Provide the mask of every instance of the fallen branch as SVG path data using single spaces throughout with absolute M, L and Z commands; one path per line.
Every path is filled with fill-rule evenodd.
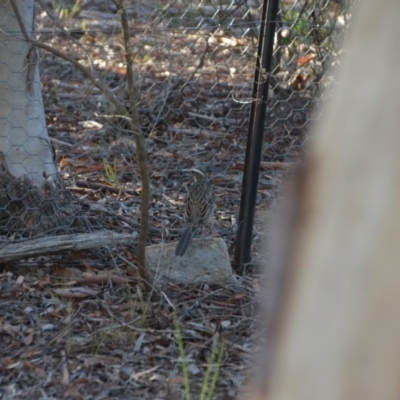
M 128 243 L 134 241 L 134 236 L 130 234 L 120 234 L 109 231 L 100 231 L 86 234 L 77 234 L 54 236 L 48 236 L 37 239 L 31 239 L 24 241 L 16 241 L 8 243 L 3 243 L 0 249 L 0 262 L 8 262 L 68 251 L 77 251 L 85 249 L 96 248 Z

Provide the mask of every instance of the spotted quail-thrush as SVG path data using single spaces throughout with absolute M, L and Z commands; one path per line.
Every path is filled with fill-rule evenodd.
M 185 201 L 184 208 L 184 221 L 185 227 L 182 233 L 178 244 L 175 251 L 176 256 L 183 256 L 191 243 L 194 236 L 201 231 L 204 226 L 208 223 L 213 214 L 215 199 L 213 189 L 210 183 L 203 176 L 200 179 L 190 185 Z

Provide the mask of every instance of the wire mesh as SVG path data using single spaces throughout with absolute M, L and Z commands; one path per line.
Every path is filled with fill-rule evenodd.
M 194 178 L 184 169 L 197 168 L 205 172 L 215 188 L 217 208 L 212 235 L 223 236 L 229 246 L 234 240 L 240 197 L 244 157 L 262 3 L 255 1 L 175 1 L 152 3 L 141 1 L 126 1 L 124 6 L 130 19 L 130 47 L 133 54 L 136 102 L 149 159 L 151 191 L 149 243 L 174 240 L 182 224 L 182 204 L 185 191 Z M 36 218 L 16 225 L 9 221 L 19 220 L 33 207 L 24 194 L 14 194 L 11 200 L 23 204 L 16 215 L 2 215 L 0 230 L 7 237 L 12 237 L 17 229 L 22 238 L 42 233 L 91 230 L 105 227 L 118 231 L 133 231 L 138 230 L 141 184 L 132 134 L 107 99 L 93 84 L 69 63 L 50 52 L 40 49 L 38 58 L 47 128 L 55 156 L 55 163 L 65 190 L 63 205 L 76 204 L 72 213 L 57 208 L 53 214 L 59 218 L 59 223 L 41 226 Z M 330 81 L 329 69 L 336 66 L 341 47 L 337 45 L 345 32 L 351 15 L 351 9 L 341 1 L 299 1 L 285 0 L 280 3 L 267 115 L 258 201 L 261 216 L 276 196 L 279 181 L 283 179 L 287 167 L 296 162 L 304 147 L 310 122 L 318 116 L 317 105 Z M 36 38 L 82 63 L 127 107 L 126 69 L 120 19 L 115 2 L 105 1 L 41 1 L 36 1 L 35 14 Z M 23 130 L 28 144 L 31 132 Z M 9 133 L 17 128 L 10 126 Z

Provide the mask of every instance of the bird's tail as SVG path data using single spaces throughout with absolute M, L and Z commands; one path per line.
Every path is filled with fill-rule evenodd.
M 183 256 L 186 252 L 189 246 L 190 245 L 195 234 L 189 227 L 184 229 L 181 236 L 176 248 L 175 253 L 176 256 Z

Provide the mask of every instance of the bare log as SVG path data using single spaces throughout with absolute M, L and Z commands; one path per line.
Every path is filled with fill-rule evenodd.
M 48 236 L 37 239 L 31 239 L 24 241 L 18 241 L 5 243 L 3 242 L 0 247 L 0 263 L 9 262 L 24 259 L 52 254 L 69 251 L 76 251 L 93 248 L 97 248 L 119 244 L 126 244 L 136 239 L 136 237 L 130 234 L 120 234 L 109 231 L 101 231 L 85 234 L 77 234 L 54 236 Z

